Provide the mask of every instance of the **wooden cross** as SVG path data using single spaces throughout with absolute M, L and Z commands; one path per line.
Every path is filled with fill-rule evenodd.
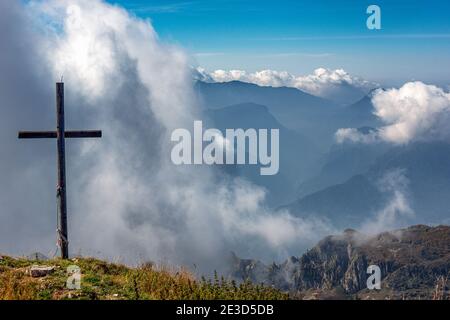
M 102 138 L 102 132 L 97 130 L 71 131 L 65 131 L 64 108 L 64 83 L 58 82 L 56 85 L 56 104 L 57 126 L 56 131 L 21 131 L 18 135 L 19 139 L 57 138 L 58 179 L 57 192 L 57 207 L 58 211 L 57 232 L 58 242 L 61 252 L 61 257 L 67 260 L 69 256 L 68 245 L 67 212 L 66 185 L 65 152 L 65 138 Z

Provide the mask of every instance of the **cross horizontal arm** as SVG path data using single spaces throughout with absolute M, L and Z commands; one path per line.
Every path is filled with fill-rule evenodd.
M 57 138 L 57 134 L 56 131 L 21 131 L 18 135 L 18 139 L 34 139 L 53 138 Z M 65 131 L 65 138 L 102 138 L 102 131 L 98 130 L 83 130 L 81 131 Z
M 84 130 L 82 131 L 65 131 L 65 138 L 101 138 L 102 136 L 102 131 L 98 130 Z
M 34 139 L 51 138 L 55 138 L 58 136 L 57 135 L 56 131 L 43 131 L 39 132 L 31 131 L 21 131 L 20 133 L 19 131 L 18 138 L 21 139 Z

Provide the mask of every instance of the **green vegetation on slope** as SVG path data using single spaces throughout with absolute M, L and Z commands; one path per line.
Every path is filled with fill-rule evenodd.
M 165 268 L 158 268 L 151 265 L 144 265 L 138 268 L 132 268 L 122 265 L 109 263 L 91 258 L 83 258 L 67 260 L 56 259 L 47 261 L 33 261 L 8 257 L 0 257 L 0 300 L 37 299 L 148 299 L 171 299 L 175 300 L 182 299 L 206 299 L 210 300 L 217 299 L 243 300 L 250 299 L 260 300 L 287 299 L 287 295 L 275 289 L 245 282 L 238 285 L 233 281 L 219 279 L 216 275 L 214 280 L 196 280 L 190 273 L 185 270 L 172 271 Z M 82 275 L 81 290 L 70 290 L 66 288 L 67 267 L 71 265 L 76 265 L 81 268 Z M 29 272 L 31 265 L 43 265 L 56 267 L 54 272 L 44 277 L 34 278 L 30 276 Z

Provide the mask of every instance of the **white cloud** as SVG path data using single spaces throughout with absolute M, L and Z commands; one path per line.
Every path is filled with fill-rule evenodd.
M 323 90 L 326 90 L 327 86 L 334 85 L 340 85 L 344 84 L 353 86 L 357 88 L 365 89 L 369 90 L 377 85 L 364 80 L 357 77 L 352 76 L 342 69 L 333 70 L 322 68 L 317 68 L 312 75 L 308 75 L 303 77 L 297 77 L 295 81 L 295 87 L 302 89 L 308 92 L 315 93 L 320 95 Z
M 379 189 L 383 192 L 390 194 L 390 198 L 385 207 L 380 210 L 372 217 L 362 224 L 360 230 L 365 234 L 374 235 L 387 230 L 392 230 L 396 228 L 404 227 L 407 223 L 409 219 L 413 218 L 415 214 L 408 201 L 408 188 L 409 182 L 404 169 L 396 169 L 386 173 L 380 180 L 378 184 Z
M 324 68 L 319 68 L 314 70 L 313 74 L 302 76 L 296 76 L 284 71 L 265 70 L 249 73 L 243 70 L 216 70 L 209 73 L 200 67 L 199 71 L 204 77 L 199 80 L 214 82 L 220 82 L 239 81 L 251 83 L 263 86 L 282 87 L 280 86 L 293 87 L 314 95 L 327 98 L 341 102 L 352 102 L 379 85 L 351 75 L 342 69 L 331 70 Z M 358 91 L 359 96 L 356 99 L 357 93 L 348 94 L 350 88 Z
M 372 131 L 368 133 L 363 133 L 357 129 L 353 128 L 340 128 L 335 134 L 335 138 L 338 144 L 347 141 L 355 143 L 369 143 L 377 141 L 378 136 L 376 131 Z
M 246 74 L 247 72 L 240 70 L 233 70 L 227 71 L 221 70 L 217 70 L 210 74 L 214 80 L 218 82 L 224 82 L 228 81 L 237 80 L 248 82 L 256 84 L 263 86 L 272 86 L 276 87 L 283 86 L 289 84 L 293 81 L 294 77 L 286 72 L 281 72 L 269 70 L 264 70 L 253 73 Z
M 372 100 L 375 108 L 375 114 L 387 125 L 380 129 L 380 136 L 383 140 L 394 143 L 407 143 L 413 140 L 422 139 L 445 138 L 449 137 L 450 129 L 448 122 L 450 114 L 450 95 L 440 88 L 433 85 L 427 85 L 421 82 L 411 82 L 406 84 L 399 89 L 392 89 L 385 91 L 378 91 L 374 96 Z
M 336 138 L 338 142 L 342 142 L 346 140 L 365 143 L 377 141 L 383 141 L 396 144 L 406 144 L 413 141 L 430 140 L 438 139 L 439 140 L 450 138 L 450 126 L 448 125 L 450 118 L 450 94 L 444 91 L 443 89 L 433 85 L 428 85 L 421 82 L 410 82 L 405 84 L 399 89 L 380 90 L 375 91 L 372 98 L 372 102 L 374 106 L 374 114 L 385 124 L 378 129 L 376 136 L 368 136 L 360 133 L 353 129 L 339 129 L 336 134 Z
M 52 109 L 46 108 L 54 95 L 52 82 L 63 74 L 66 84 L 66 107 L 70 123 L 103 129 L 104 135 L 101 140 L 71 142 L 71 164 L 68 168 L 69 193 L 70 235 L 72 254 L 78 253 L 122 259 L 128 262 L 137 262 L 149 259 L 190 266 L 194 263 L 204 268 L 221 268 L 229 250 L 259 258 L 271 258 L 290 248 L 292 253 L 313 244 L 331 229 L 324 223 L 297 219 L 286 213 L 276 215 L 265 207 L 265 190 L 244 181 L 225 175 L 210 166 L 174 166 L 170 159 L 170 134 L 174 128 L 190 128 L 198 116 L 187 57 L 181 49 L 161 43 L 150 23 L 128 14 L 125 10 L 98 0 L 47 0 L 25 4 L 0 2 L 0 23 L 6 23 L 5 29 L 19 32 L 14 23 L 30 24 L 30 34 L 5 37 L 5 55 L 16 68 L 4 68 L 5 72 L 0 73 L 0 83 L 8 85 L 9 90 L 1 91 L 8 103 L 0 109 L 2 137 L 9 139 L 16 129 L 23 125 L 30 110 L 24 108 L 29 104 L 39 120 L 46 114 L 53 115 Z M 0 157 L 0 174 L 6 187 L 0 194 L 0 202 L 5 209 L 0 212 L 0 236 L 8 251 L 37 250 L 36 246 L 54 249 L 54 213 L 53 190 L 48 190 L 49 197 L 43 198 L 42 186 L 53 186 L 53 167 L 47 164 L 44 171 L 39 164 L 52 161 L 28 161 L 44 154 L 52 160 L 50 150 L 17 143 L 6 143 L 2 142 L 3 151 L 8 157 Z M 21 234 L 17 230 L 32 222 L 33 233 Z M 24 48 L 16 42 L 32 38 L 37 43 Z M 29 66 L 43 67 L 39 73 Z M 23 201 L 24 193 L 34 195 Z M 40 214 L 46 218 L 34 220 Z M 25 75 L 16 80 L 17 73 Z M 17 222 L 17 212 L 22 214 Z

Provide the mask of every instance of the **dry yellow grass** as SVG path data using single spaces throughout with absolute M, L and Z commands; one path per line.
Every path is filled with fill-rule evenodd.
M 216 275 L 213 280 L 197 280 L 191 273 L 184 269 L 173 269 L 165 267 L 156 267 L 152 265 L 144 265 L 138 268 L 131 268 L 123 265 L 110 263 L 92 258 L 65 260 L 56 259 L 43 262 L 32 261 L 3 257 L 0 261 L 0 300 L 18 300 L 49 299 L 53 300 L 70 299 L 144 299 L 157 300 L 210 299 L 288 299 L 287 295 L 275 289 L 245 282 L 239 285 L 232 281 L 221 279 Z M 66 270 L 68 266 L 74 264 L 80 266 L 82 273 L 82 283 L 81 290 L 70 290 L 66 288 L 67 275 Z M 55 266 L 55 271 L 51 274 L 41 278 L 32 278 L 27 271 L 34 264 Z

